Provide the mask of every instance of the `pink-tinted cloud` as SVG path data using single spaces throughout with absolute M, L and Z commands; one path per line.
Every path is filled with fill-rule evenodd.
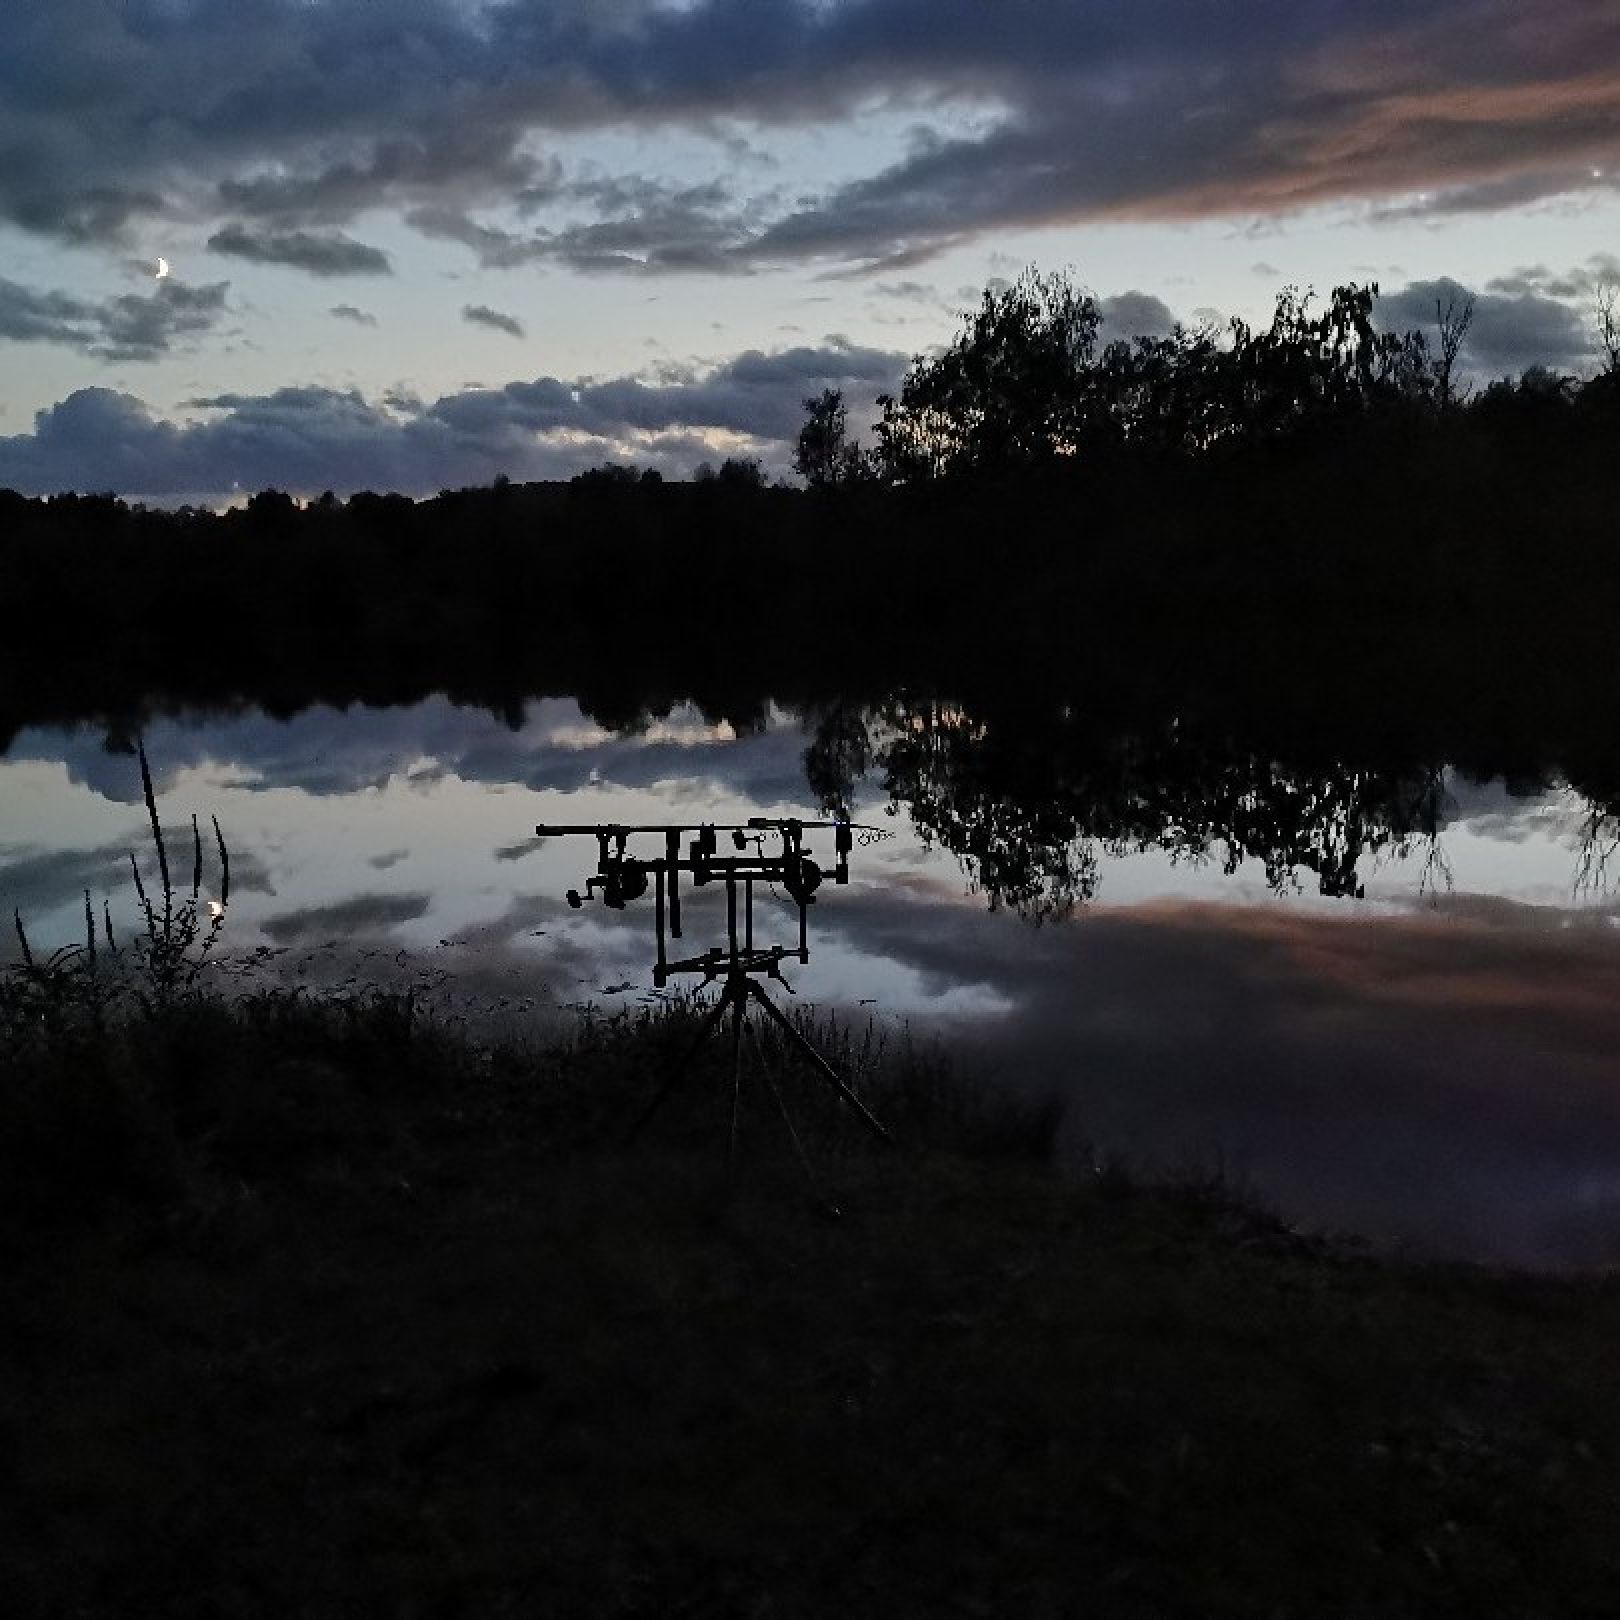
M 1144 0 L 1112 7 L 972 0 L 704 0 L 678 7 L 628 0 L 611 8 L 391 0 L 363 7 L 214 0 L 108 7 L 95 0 L 67 0 L 19 19 L 0 67 L 0 217 L 27 230 L 96 243 L 154 214 L 206 221 L 308 270 L 359 267 L 364 246 L 333 233 L 364 215 L 389 209 L 500 263 L 550 262 L 635 273 L 752 268 L 785 261 L 904 265 L 989 231 L 1102 218 L 1266 214 L 1326 203 L 1493 208 L 1611 181 L 1620 163 L 1620 28 L 1610 7 L 1559 0 L 1360 0 Z M 699 184 L 558 158 L 556 140 L 670 129 L 731 141 L 740 127 L 765 144 L 844 128 L 853 113 L 879 106 L 915 117 L 920 133 L 905 156 L 846 181 L 752 188 L 721 158 Z

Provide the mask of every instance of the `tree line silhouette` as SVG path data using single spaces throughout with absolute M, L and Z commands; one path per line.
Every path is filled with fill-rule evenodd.
M 915 359 L 897 395 L 879 396 L 874 446 L 865 450 L 850 440 L 842 391 L 829 389 L 805 402 L 806 420 L 796 447 L 794 466 L 812 488 L 995 478 L 1060 464 L 1109 464 L 1126 452 L 1137 458 L 1194 458 L 1287 441 L 1297 445 L 1377 422 L 1382 431 L 1420 434 L 1463 409 L 1498 436 L 1549 423 L 1562 405 L 1572 409 L 1564 430 L 1612 430 L 1620 421 L 1620 291 L 1599 287 L 1594 315 L 1602 369 L 1585 384 L 1542 367 L 1493 382 L 1478 395 L 1458 381 L 1458 362 L 1475 313 L 1472 297 L 1454 291 L 1435 305 L 1434 332 L 1382 330 L 1376 322 L 1377 284 L 1339 286 L 1319 308 L 1312 293 L 1289 287 L 1279 293 L 1270 325 L 1256 329 L 1240 319 L 1103 342 L 1104 310 L 1066 276 L 1029 271 L 1015 283 L 992 286 L 941 353 Z
M 1587 383 L 1535 371 L 1469 395 L 1455 383 L 1456 345 L 1467 311 L 1437 311 L 1439 342 L 1378 329 L 1374 288 L 1338 288 L 1324 305 L 1288 291 L 1270 325 L 1100 343 L 1097 306 L 1063 278 L 1034 275 L 989 291 L 945 351 L 919 360 L 880 410 L 871 447 L 852 444 L 839 395 L 811 399 L 797 453 L 806 488 L 774 486 L 742 459 L 687 484 L 616 466 L 559 482 L 448 490 L 427 501 L 370 492 L 303 503 L 271 490 L 228 512 L 147 510 L 104 495 L 0 496 L 0 581 L 9 631 L 0 641 L 0 740 L 29 722 L 127 715 L 147 699 L 299 707 L 312 696 L 383 703 L 441 691 L 511 710 L 536 691 L 591 693 L 610 715 L 678 697 L 746 708 L 770 697 L 881 699 L 898 686 L 959 693 L 1026 680 L 1085 694 L 1124 686 L 1165 710 L 1195 702 L 1302 714 L 1442 706 L 1489 730 L 1543 733 L 1609 697 L 1616 569 L 1611 454 L 1620 425 L 1620 341 Z

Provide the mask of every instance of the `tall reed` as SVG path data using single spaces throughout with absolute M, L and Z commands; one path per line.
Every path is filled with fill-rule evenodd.
M 109 903 L 103 900 L 102 940 L 106 955 L 126 970 L 109 981 L 101 980 L 96 921 L 89 890 L 84 891 L 84 942 L 62 946 L 43 958 L 33 949 L 19 911 L 14 911 L 14 926 L 21 952 L 20 987 L 43 1006 L 92 1003 L 97 1006 L 127 990 L 149 1014 L 194 987 L 222 933 L 230 896 L 230 854 L 217 817 L 210 816 L 220 872 L 217 898 L 203 896 L 204 849 L 197 815 L 191 817 L 193 840 L 190 892 L 176 889 L 143 739 L 136 740 L 143 796 L 160 886 L 158 899 L 149 894 L 134 850 L 127 853 L 142 924 L 126 960 L 114 937 Z

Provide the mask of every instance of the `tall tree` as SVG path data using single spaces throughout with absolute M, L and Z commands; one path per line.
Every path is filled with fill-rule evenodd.
M 848 480 L 860 455 L 847 439 L 847 415 L 841 390 L 829 388 L 803 401 L 807 415 L 798 437 L 793 459 L 794 468 L 812 488 L 828 487 Z
M 1086 434 L 1093 354 L 1100 317 L 1096 302 L 1063 275 L 1046 275 L 1030 270 L 1010 285 L 988 288 L 978 309 L 964 318 L 961 332 L 941 355 L 914 360 L 898 395 L 880 397 L 879 460 L 887 476 L 904 481 L 930 476 L 997 472 L 1026 468 L 1078 450 Z
M 1604 355 L 1605 372 L 1610 375 L 1620 374 L 1620 282 L 1603 278 L 1597 282 L 1593 295 L 1594 314 L 1598 341 Z
M 1436 299 L 1436 318 L 1439 343 L 1439 353 L 1435 366 L 1440 408 L 1443 412 L 1450 409 L 1457 397 L 1454 382 L 1454 367 L 1474 315 L 1475 299 L 1473 293 L 1458 294 L 1461 290 L 1450 284 L 1445 300 Z

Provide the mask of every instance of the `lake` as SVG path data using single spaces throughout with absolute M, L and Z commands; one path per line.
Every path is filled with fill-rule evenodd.
M 876 832 L 854 849 L 848 887 L 823 886 L 810 913 L 811 961 L 785 969 L 797 999 L 945 1043 L 954 1059 L 1004 1085 L 1065 1098 L 1064 1155 L 1079 1169 L 1102 1156 L 1176 1173 L 1226 1175 L 1291 1219 L 1414 1251 L 1554 1269 L 1620 1261 L 1620 932 L 1604 860 L 1615 830 L 1603 804 L 1551 771 L 1504 777 L 1362 747 L 1349 761 L 1309 747 L 1283 756 L 1172 716 L 1125 728 L 1094 725 L 1071 704 L 1026 705 L 991 714 L 900 691 L 863 706 L 757 704 L 730 721 L 677 702 L 601 721 L 570 697 L 533 698 L 501 716 L 439 698 L 388 708 L 310 706 L 281 719 L 255 709 L 158 715 L 143 727 L 161 808 L 190 882 L 190 814 L 217 815 L 232 851 L 233 883 L 221 970 L 261 983 L 414 983 L 445 1016 L 510 1034 L 586 1005 L 609 1012 L 653 1000 L 651 902 L 570 910 L 562 897 L 595 867 L 591 840 L 535 837 L 536 823 L 728 822 L 845 809 Z M 20 729 L 0 762 L 0 903 L 21 913 L 37 951 L 81 937 L 85 889 L 126 934 L 137 918 L 125 851 L 149 847 L 138 769 L 122 727 Z M 723 935 L 721 900 L 713 891 L 689 896 L 686 940 L 696 950 Z M 794 917 L 784 897 L 761 896 L 760 928 L 788 941 Z M 831 864 L 826 833 L 808 847 Z

